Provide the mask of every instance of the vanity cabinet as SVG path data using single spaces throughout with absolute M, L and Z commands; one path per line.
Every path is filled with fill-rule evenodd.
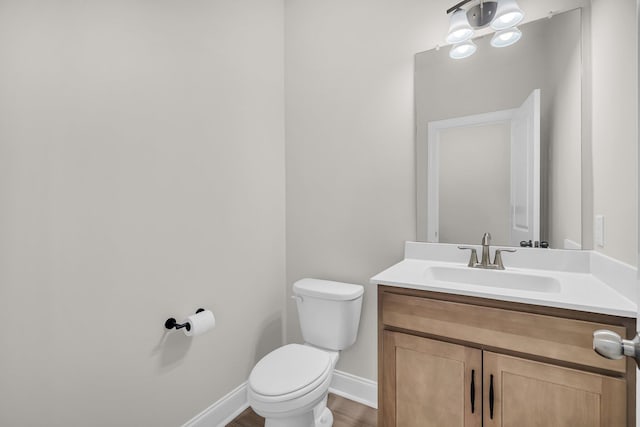
M 510 427 L 545 426 L 618 427 L 635 426 L 635 366 L 631 360 L 610 360 L 599 357 L 592 349 L 592 334 L 594 330 L 607 328 L 627 337 L 635 335 L 635 319 L 469 297 L 383 286 L 379 286 L 379 427 L 501 426 Z

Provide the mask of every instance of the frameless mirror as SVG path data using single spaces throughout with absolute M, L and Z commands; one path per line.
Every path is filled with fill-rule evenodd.
M 523 241 L 546 241 L 554 248 L 581 249 L 582 243 L 581 183 L 582 99 L 581 10 L 577 9 L 520 26 L 523 38 L 514 45 L 502 49 L 490 46 L 491 34 L 474 40 L 479 49 L 473 56 L 459 60 L 450 59 L 447 47 L 417 54 L 415 60 L 415 78 L 417 165 L 418 240 L 448 243 L 477 243 L 484 232 L 491 232 L 496 245 L 517 246 Z

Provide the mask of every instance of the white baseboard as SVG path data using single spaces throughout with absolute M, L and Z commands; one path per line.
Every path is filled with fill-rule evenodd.
M 242 384 L 186 423 L 181 427 L 224 427 L 246 409 L 249 405 L 247 399 L 247 381 Z M 365 405 L 373 408 L 377 408 L 377 383 L 373 381 L 344 372 L 335 370 L 333 376 L 329 392 L 345 398 Z
M 245 382 L 239 386 L 183 425 L 182 427 L 224 427 L 234 419 L 249 406 L 247 399 L 247 383 Z
M 350 374 L 342 371 L 334 370 L 333 377 L 329 391 L 337 395 L 373 408 L 377 409 L 378 405 L 377 386 L 377 382 Z

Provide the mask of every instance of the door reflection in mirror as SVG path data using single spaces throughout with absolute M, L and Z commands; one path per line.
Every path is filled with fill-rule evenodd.
M 540 167 L 539 162 L 539 122 L 540 90 L 536 89 L 519 108 L 429 123 L 428 155 L 430 160 L 428 180 L 429 184 L 428 225 L 429 240 L 433 242 L 463 242 L 469 236 L 480 235 L 486 230 L 491 230 L 495 244 L 517 246 L 521 240 L 539 240 Z

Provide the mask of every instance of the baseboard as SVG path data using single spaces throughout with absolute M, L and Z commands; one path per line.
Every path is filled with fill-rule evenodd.
M 224 427 L 234 419 L 249 406 L 247 399 L 247 383 L 245 382 L 216 402 L 181 427 Z
M 242 384 L 189 421 L 181 427 L 224 427 L 234 419 L 249 406 L 247 399 L 247 382 Z M 344 372 L 335 370 L 333 376 L 329 392 L 345 398 L 365 405 L 377 409 L 377 383 L 373 381 Z
M 377 382 L 340 371 L 335 370 L 333 376 L 329 392 L 376 409 L 378 406 L 377 386 Z

